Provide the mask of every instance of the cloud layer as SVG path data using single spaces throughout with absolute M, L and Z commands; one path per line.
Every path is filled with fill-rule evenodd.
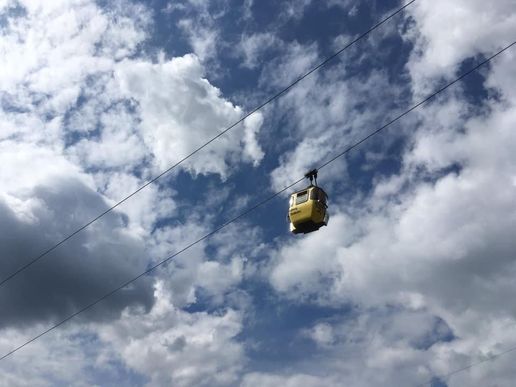
M 287 237 L 283 203 L 275 202 L 202 242 L 69 323 L 1 362 L 2 385 L 78 385 L 323 386 L 418 385 L 513 346 L 516 312 L 510 302 L 515 291 L 516 171 L 516 98 L 514 52 L 508 51 L 467 80 L 321 172 L 319 181 L 330 194 L 330 226 L 308 236 Z M 312 2 L 205 2 L 195 0 L 146 4 L 121 0 L 103 6 L 91 0 L 63 1 L 0 1 L 0 272 L 4 277 L 238 120 L 253 105 L 282 88 L 386 11 L 381 4 L 353 6 L 349 1 Z M 501 1 L 488 7 L 481 1 L 421 2 L 320 72 L 315 73 L 262 112 L 251 117 L 161 179 L 0 289 L 0 356 L 135 275 L 201 237 L 272 190 L 280 189 L 376 128 L 427 93 L 502 46 L 514 32 L 514 1 Z M 450 386 L 511 385 L 515 375 L 509 355 L 441 381 Z

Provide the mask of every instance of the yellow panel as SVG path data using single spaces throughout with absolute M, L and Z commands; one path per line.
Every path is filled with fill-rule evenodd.
M 290 220 L 294 225 L 300 223 L 305 222 L 311 220 L 313 211 L 313 201 L 309 200 L 301 204 L 295 205 L 289 209 L 289 214 Z

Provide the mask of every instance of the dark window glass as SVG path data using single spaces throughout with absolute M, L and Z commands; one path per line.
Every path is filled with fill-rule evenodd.
M 316 188 L 312 190 L 310 197 L 310 199 L 315 200 L 317 200 L 324 204 L 326 204 L 326 197 L 325 193 L 321 190 L 317 188 Z
M 326 204 L 327 198 L 325 194 L 321 191 L 318 196 L 319 197 L 319 201 L 324 204 Z
M 296 195 L 296 205 L 306 202 L 308 199 L 308 191 L 303 191 L 305 192 L 301 192 Z

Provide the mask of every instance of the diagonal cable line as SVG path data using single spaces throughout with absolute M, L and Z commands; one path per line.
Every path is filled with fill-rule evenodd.
M 516 346 L 509 348 L 504 351 L 491 355 L 487 356 L 486 358 L 474 363 L 472 363 L 463 367 L 450 372 L 446 374 L 435 376 L 437 378 L 446 382 L 453 376 L 459 373 L 470 369 L 487 362 L 495 360 L 503 356 L 516 351 Z M 416 387 L 423 387 L 428 385 L 432 383 L 433 379 L 417 385 Z
M 133 278 L 126 281 L 116 288 L 100 297 L 91 303 L 75 312 L 49 328 L 19 346 L 8 352 L 0 357 L 1 361 L 43 336 L 61 326 L 78 315 L 88 310 L 125 287 L 170 261 L 178 255 L 210 237 L 225 228 L 229 225 L 244 217 L 258 208 L 272 200 L 284 192 L 305 179 L 304 176 L 247 209 L 243 212 L 219 226 L 207 234 L 192 242 Z M 457 78 L 431 94 L 379 128 L 371 132 L 360 140 L 351 145 L 322 164 L 317 169 L 321 169 L 353 150 L 372 137 L 378 134 L 414 110 L 435 97 L 473 72 L 516 44 L 516 40 L 461 75 Z
M 337 57 L 343 52 L 358 42 L 366 37 L 375 30 L 400 13 L 417 0 L 412 0 L 407 3 L 385 18 L 380 21 L 339 50 L 334 53 L 290 84 L 250 111 L 238 120 L 184 157 L 168 168 L 113 205 L 97 216 L 92 219 L 57 243 L 52 246 L 5 277 L 0 282 L 0 287 L 44 257 L 97 221 L 134 196 L 147 187 L 166 175 L 187 160 L 238 125 L 242 123 L 246 119 L 286 93 L 297 84 L 324 66 Z

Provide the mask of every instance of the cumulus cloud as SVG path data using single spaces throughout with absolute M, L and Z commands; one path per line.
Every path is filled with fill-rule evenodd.
M 170 298 L 175 307 L 186 307 L 201 301 L 215 307 L 228 306 L 233 298 L 239 293 L 238 285 L 245 279 L 246 274 L 250 271 L 247 267 L 247 263 L 258 255 L 264 247 L 259 245 L 260 236 L 256 228 L 249 225 L 230 225 L 212 237 L 199 243 L 176 257 L 160 271 L 159 276 L 170 291 Z M 176 252 L 210 232 L 208 225 L 210 220 L 192 220 L 179 225 L 162 227 L 155 232 L 155 239 L 153 250 L 158 257 L 164 258 Z M 240 235 L 240 239 L 233 239 L 236 232 Z
M 219 43 L 219 37 L 216 29 L 207 27 L 206 25 L 198 24 L 194 21 L 190 19 L 183 19 L 179 24 L 188 36 L 191 45 L 195 54 L 204 60 L 207 60 L 214 57 L 217 52 L 217 46 Z
M 244 155 L 252 162 L 255 167 L 259 165 L 264 156 L 264 152 L 261 147 L 257 139 L 257 135 L 263 123 L 263 115 L 255 113 L 247 118 L 244 122 L 244 126 L 245 130 L 244 135 Z
M 241 117 L 244 113 L 205 78 L 204 67 L 195 53 L 165 60 L 164 54 L 155 60 L 139 54 L 148 36 L 152 15 L 145 6 L 121 0 L 103 8 L 93 1 L 52 2 L 28 1 L 0 3 L 3 14 L 0 45 L 2 73 L 0 77 L 0 218 L 1 272 L 7 275 L 132 192 L 158 172 L 168 167 Z M 207 301 L 219 308 L 244 276 L 243 258 L 232 249 L 222 249 L 223 243 L 214 241 L 210 248 L 221 255 L 207 258 L 205 243 L 183 255 L 155 277 L 147 275 L 90 310 L 73 323 L 71 329 L 58 337 L 45 337 L 48 348 L 39 345 L 27 350 L 24 358 L 33 364 L 38 355 L 46 358 L 27 375 L 20 366 L 10 367 L 2 382 L 8 385 L 33 385 L 78 384 L 96 384 L 91 375 L 102 374 L 101 384 L 118 375 L 117 383 L 122 382 L 124 368 L 158 384 L 191 385 L 227 385 L 236 382 L 243 366 L 243 348 L 235 339 L 242 329 L 241 313 L 229 308 L 213 313 L 191 313 L 180 309 L 195 303 L 200 289 L 212 299 Z M 204 233 L 214 219 L 212 214 L 192 211 L 185 224 L 168 221 L 179 212 L 175 190 L 166 185 L 154 185 L 106 216 L 9 282 L 0 291 L 2 341 L 0 345 L 3 354 L 100 297 Z M 264 156 L 258 137 L 264 118 L 258 113 L 245 120 L 230 136 L 214 143 L 201 158 L 183 166 L 192 175 L 217 174 L 225 179 L 242 161 L 257 166 Z M 75 359 L 74 366 L 62 372 L 48 373 L 67 357 Z M 161 281 L 154 298 L 153 285 L 162 277 L 167 279 L 165 286 Z M 134 361 L 134 353 L 148 352 L 149 357 Z M 103 326 L 105 321 L 119 320 L 118 326 Z M 93 352 L 90 342 L 99 344 Z M 161 363 L 155 361 L 168 353 Z
M 239 312 L 230 309 L 213 315 L 204 312 L 194 313 L 187 313 L 175 308 L 162 284 L 158 283 L 156 290 L 157 301 L 150 314 L 128 314 L 116 323 L 100 328 L 100 339 L 114 347 L 115 353 L 132 368 L 148 376 L 152 385 L 172 384 L 179 386 L 227 386 L 236 382 L 244 364 L 243 346 L 232 339 L 241 331 L 242 320 Z
M 205 79 L 203 67 L 194 54 L 154 63 L 148 58 L 134 59 L 133 55 L 146 37 L 152 14 L 142 5 L 121 1 L 104 10 L 92 1 L 72 2 L 21 1 L 2 4 L 7 22 L 2 28 L 0 85 L 2 102 L 0 132 L 2 237 L 2 273 L 8 274 L 136 189 L 158 169 L 164 169 L 241 116 L 242 110 L 227 100 Z M 0 296 L 4 313 L 2 327 L 23 323 L 29 325 L 41 321 L 56 321 L 92 301 L 144 269 L 148 263 L 174 251 L 182 240 L 167 236 L 171 230 L 154 230 L 157 220 L 172 216 L 176 208 L 173 189 L 156 186 L 149 188 L 119 212 L 115 211 L 8 284 Z M 257 165 L 264 156 L 256 137 L 264 119 L 258 113 L 242 123 L 241 134 L 218 142 L 204 157 L 184 167 L 194 174 L 214 172 L 227 177 L 230 162 L 244 160 Z M 200 248 L 192 262 L 192 274 L 184 278 L 184 293 L 176 293 L 177 303 L 184 306 L 193 300 L 195 287 L 201 285 L 215 294 L 238 281 L 242 269 L 237 261 L 226 265 L 210 263 L 202 264 L 204 257 Z M 153 279 L 149 277 L 124 290 L 85 317 L 97 319 L 116 318 L 126 306 L 139 305 L 148 310 L 154 301 L 149 292 Z M 192 228 L 205 231 L 192 222 Z
M 307 8 L 312 4 L 312 0 L 296 0 L 292 1 L 288 0 L 282 3 L 282 9 L 279 17 L 289 20 L 290 19 L 301 19 L 304 15 Z
M 124 222 L 120 215 L 113 215 L 102 224 L 87 231 L 84 235 L 50 256 L 42 264 L 38 264 L 4 286 L 0 295 L 3 314 L 2 325 L 29 324 L 35 321 L 48 319 L 54 321 L 64 317 L 115 287 L 134 274 L 136 268 L 142 268 L 145 254 L 141 241 L 123 232 Z M 77 181 L 63 179 L 50 181 L 50 186 L 37 186 L 26 192 L 30 199 L 17 204 L 23 207 L 23 218 L 19 217 L 2 201 L 2 249 L 4 258 L 1 263 L 3 273 L 10 274 L 64 235 L 77 228 L 91 218 L 91 211 L 102 211 L 107 206 L 96 193 Z M 89 316 L 114 316 L 129 304 L 134 303 L 143 304 L 147 309 L 151 304 L 148 279 L 121 293 L 121 299 L 112 298 Z M 77 207 L 88 208 L 80 213 Z
M 241 108 L 222 98 L 220 90 L 211 85 L 204 77 L 203 68 L 196 55 L 185 55 L 166 62 L 155 64 L 143 61 L 126 61 L 116 70 L 116 77 L 121 86 L 122 93 L 128 98 L 138 101 L 140 111 L 142 136 L 152 152 L 161 170 L 172 165 L 237 120 L 243 115 Z M 223 136 L 184 166 L 193 173 L 217 173 L 225 177 L 231 163 L 238 160 L 241 150 L 241 142 L 238 136 Z M 245 122 L 244 152 L 253 162 L 258 163 L 263 156 L 254 136 L 261 125 L 260 113 Z
M 312 300 L 324 305 L 356 303 L 366 307 L 390 305 L 429 313 L 420 315 L 421 321 L 406 325 L 421 327 L 420 335 L 430 334 L 435 328 L 429 322 L 437 315 L 457 338 L 437 343 L 429 349 L 419 347 L 417 341 L 401 344 L 410 334 L 405 328 L 398 338 L 391 336 L 378 351 L 389 361 L 380 367 L 385 377 L 393 369 L 401 369 L 412 363 L 413 373 L 407 381 L 418 383 L 476 361 L 512 345 L 510 334 L 499 327 L 513 324 L 516 317 L 514 308 L 506 303 L 515 291 L 511 279 L 516 269 L 514 258 L 516 247 L 513 236 L 516 230 L 516 214 L 514 206 L 516 163 L 513 150 L 516 145 L 514 133 L 515 107 L 512 85 L 516 75 L 510 63 L 515 54 L 510 52 L 493 63 L 484 84 L 498 99 L 492 99 L 480 108 L 467 102 L 463 92 L 460 88 L 418 113 L 419 128 L 411 140 L 412 145 L 403 153 L 403 165 L 399 174 L 377 180 L 372 195 L 351 205 L 341 202 L 326 231 L 324 241 L 316 234 L 281 247 L 270 273 L 271 283 L 288 298 L 296 300 Z M 510 369 L 507 361 L 501 361 L 491 373 L 489 367 L 449 379 L 448 385 L 481 385 L 497 372 L 501 386 L 510 382 Z M 446 42 L 462 48 L 447 58 L 449 66 L 457 67 L 462 60 L 479 52 L 487 53 L 494 47 L 492 43 L 482 46 L 479 42 L 473 52 L 466 45 Z M 436 75 L 427 71 L 427 55 L 437 62 L 444 58 L 425 49 L 425 55 L 412 55 L 414 85 L 419 85 L 419 74 Z M 319 344 L 329 340 L 327 325 L 318 325 L 310 334 Z M 441 32 L 423 38 L 435 45 Z M 475 11 L 476 4 L 472 4 L 460 13 L 446 13 L 458 15 Z M 430 22 L 424 17 L 417 16 L 418 23 Z M 432 31 L 445 29 L 433 25 Z M 460 25 L 460 19 L 448 25 Z M 401 363 L 393 362 L 399 356 Z
M 3 105 L 2 136 L 21 136 L 28 141 L 42 141 L 52 146 L 73 145 L 67 152 L 85 166 L 97 168 L 132 168 L 145 162 L 154 162 L 156 167 L 163 168 L 186 154 L 240 117 L 242 110 L 222 97 L 220 91 L 206 80 L 203 67 L 194 54 L 153 64 L 148 58 L 140 60 L 128 59 L 146 38 L 151 15 L 142 6 L 118 1 L 106 11 L 87 1 L 80 1 L 71 5 L 57 2 L 48 7 L 42 2 L 19 3 L 27 12 L 22 16 L 8 15 L 10 23 L 4 30 L 0 48 L 3 72 L 0 77 Z M 241 155 L 256 164 L 262 157 L 254 135 L 259 131 L 260 115 L 248 127 L 245 135 L 233 136 L 233 140 L 219 141 L 211 155 L 219 155 L 213 167 L 205 160 L 187 168 L 196 173 L 227 173 L 227 161 L 236 160 Z M 178 142 L 172 146 L 168 140 L 158 144 L 156 138 L 162 134 Z M 240 144 L 248 149 L 243 153 L 237 152 Z M 35 124 L 42 128 L 38 131 L 31 130 Z
M 413 21 L 413 26 L 407 30 L 407 38 L 414 42 L 415 46 L 407 66 L 413 80 L 412 86 L 416 95 L 428 92 L 441 77 L 452 78 L 458 66 L 464 59 L 478 55 L 486 55 L 511 42 L 516 33 L 516 17 L 512 11 L 515 2 L 510 0 L 498 1 L 488 8 L 481 0 L 470 1 L 463 0 L 450 4 L 445 1 L 439 1 L 431 4 L 423 2 L 417 2 L 407 9 Z
M 147 276 L 84 315 L 83 321 L 20 352 L 23 361 L 0 364 L 5 385 L 44 385 L 89 383 L 122 384 L 124 371 L 132 373 L 127 384 L 222 385 L 265 386 L 269 385 L 354 386 L 416 384 L 485 358 L 511 345 L 516 311 L 507 301 L 514 293 L 515 172 L 515 115 L 514 54 L 507 53 L 482 72 L 485 102 L 467 102 L 463 87 L 454 90 L 412 118 L 410 131 L 402 130 L 392 137 L 402 140 L 399 171 L 374 171 L 372 165 L 381 161 L 379 145 L 387 147 L 395 141 L 385 137 L 367 151 L 361 169 L 372 184 L 364 191 L 338 188 L 355 172 L 360 157 L 339 161 L 320 176 L 332 199 L 330 225 L 317 233 L 285 241 L 282 237 L 266 242 L 259 227 L 235 225 L 178 256 L 153 276 Z M 153 59 L 142 54 L 153 20 L 145 6 L 122 1 L 103 9 L 94 1 L 0 1 L 7 22 L 0 31 L 0 107 L 0 244 L 3 250 L 0 271 L 8 272 L 78 227 L 241 117 L 244 112 L 207 79 L 206 67 L 219 54 L 221 31 L 214 21 L 227 12 L 227 2 L 210 3 L 195 0 L 168 4 L 195 53 L 173 58 L 162 54 Z M 496 28 L 472 28 L 473 15 L 479 14 L 481 3 L 458 1 L 447 14 L 418 2 L 403 27 L 407 53 L 415 45 L 402 78 L 412 81 L 409 88 L 399 85 L 390 72 L 373 69 L 378 63 L 353 49 L 341 62 L 299 84 L 266 112 L 272 116 L 255 115 L 181 167 L 192 176 L 213 175 L 226 179 L 244 163 L 258 168 L 265 156 L 264 130 L 277 130 L 265 120 L 277 114 L 282 136 L 270 137 L 271 186 L 281 188 L 382 122 L 391 110 L 428 89 L 441 78 L 457 72 L 465 59 L 487 54 L 514 31 L 510 1 L 498 2 L 478 19 L 483 27 L 497 19 Z M 60 319 L 208 232 L 212 225 L 252 199 L 235 197 L 234 187 L 210 187 L 183 200 L 169 183 L 153 186 L 63 247 L 3 288 L 0 348 L 3 354 L 43 329 L 43 324 Z M 299 325 L 292 335 L 314 354 L 264 369 L 247 358 L 253 327 L 245 320 L 254 314 L 244 281 L 269 280 L 276 305 L 313 305 L 332 312 Z M 250 30 L 239 47 L 247 71 L 255 71 L 264 92 L 285 86 L 318 60 L 319 44 L 285 43 L 274 35 Z M 511 359 L 504 358 L 447 380 L 448 385 L 511 384 L 513 375 Z M 287 2 L 279 19 L 300 20 L 311 1 L 304 1 L 297 11 Z M 260 59 L 281 45 L 285 53 L 260 70 Z M 379 47 L 396 29 L 363 46 Z M 66 358 L 75 360 L 70 368 L 57 367 Z M 35 364 L 27 374 L 19 364 Z M 454 26 L 454 33 L 445 32 L 444 26 Z
M 252 69 L 257 67 L 261 63 L 260 58 L 263 53 L 268 51 L 272 47 L 278 45 L 281 47 L 282 45 L 276 35 L 270 32 L 265 32 L 263 33 L 257 33 L 245 35 L 242 36 L 238 48 L 243 59 L 242 65 Z
M 116 372 L 112 364 L 98 362 L 90 357 L 91 350 L 101 344 L 85 330 L 83 325 L 80 329 L 74 328 L 55 332 L 52 337 L 46 337 L 33 345 L 30 351 L 22 351 L 18 353 L 16 360 L 10 359 L 4 360 L 0 366 L 2 373 L 2 378 L 0 386 L 14 387 L 32 386 L 45 387 L 60 384 L 74 385 L 79 387 L 95 384 L 99 381 L 88 371 L 92 369 L 101 372 Z M 39 332 L 43 327 L 38 325 L 33 328 L 22 331 L 18 329 L 3 329 L 0 341 L 0 352 L 5 353 L 11 349 L 14 343 L 23 343 Z M 31 363 L 31 367 L 26 366 Z M 67 364 L 66 368 L 62 364 Z
M 7 10 L 5 16 L 8 21 L 1 32 L 2 66 L 5 70 L 0 77 L 2 125 L 0 129 L 2 204 L 2 273 L 6 276 L 109 207 L 107 198 L 99 193 L 95 180 L 85 172 L 85 167 L 67 155 L 67 114 L 78 101 L 91 76 L 111 70 L 119 51 L 126 55 L 131 54 L 146 35 L 143 29 L 149 15 L 142 11 L 133 23 L 130 14 L 140 8 L 131 4 L 105 13 L 90 1 L 62 2 L 20 1 L 12 4 L 18 11 Z M 77 310 L 133 275 L 135 269 L 144 267 L 146 259 L 145 245 L 138 236 L 127 229 L 127 217 L 120 213 L 113 213 L 66 245 L 5 285 L 1 294 L 3 311 L 2 326 L 32 324 L 38 321 L 55 321 Z M 151 280 L 145 280 L 131 288 L 123 291 L 120 299 L 110 300 L 88 316 L 96 318 L 116 317 L 126 305 L 139 304 L 148 309 L 152 305 Z M 105 150 L 97 151 L 97 157 L 90 153 L 97 163 L 106 162 Z M 125 33 L 115 29 L 114 19 Z M 109 37 L 120 32 L 125 38 Z M 118 132 L 121 127 L 113 127 L 110 133 Z
M 338 71 L 331 71 L 322 75 L 316 74 L 286 96 L 279 104 L 282 110 L 286 109 L 290 131 L 290 140 L 295 144 L 293 149 L 282 156 L 280 166 L 271 172 L 272 185 L 277 189 L 283 188 L 297 178 L 301 177 L 309 170 L 320 165 L 368 134 L 386 120 L 386 106 L 380 102 L 388 96 L 396 101 L 399 88 L 390 86 L 385 73 L 377 72 L 362 77 L 347 79 Z M 346 178 L 345 158 L 341 158 L 326 168 L 320 177 L 328 181 L 341 181 Z
M 179 386 L 202 385 L 226 386 L 235 383 L 245 362 L 242 346 L 232 340 L 241 331 L 241 317 L 239 312 L 230 309 L 213 314 L 184 312 L 173 305 L 165 288 L 161 282 L 156 285 L 154 296 L 156 301 L 149 314 L 138 308 L 127 309 L 117 324 L 92 323 L 68 325 L 50 335 L 45 336 L 28 349 L 16 353 L 17 357 L 4 360 L 0 365 L 2 372 L 1 386 L 50 386 L 58 384 L 81 386 L 107 384 L 150 385 L 174 384 Z M 29 329 L 3 329 L 0 341 L 0 352 L 4 353 L 11 349 L 14 343 L 23 343 L 41 330 L 42 326 L 38 325 Z
M 0 262 L 3 278 L 17 269 L 36 256 L 107 208 L 107 201 L 96 192 L 91 180 L 63 157 L 47 150 L 27 145 L 5 141 L 0 144 L 0 162 L 11 167 L 2 169 L 1 177 L 3 188 L 0 198 L 2 225 L 2 258 Z M 119 213 L 113 213 L 82 234 L 4 286 L 0 295 L 3 314 L 2 325 L 29 324 L 40 319 L 54 321 L 71 313 L 93 299 L 92 288 L 97 296 L 116 286 L 132 275 L 137 267 L 142 267 L 146 259 L 146 253 L 141 239 L 126 230 L 126 217 Z M 121 298 L 110 300 L 90 316 L 116 315 L 128 304 L 135 303 L 150 307 L 152 300 L 148 280 L 144 280 L 133 288 L 125 290 Z
M 333 381 L 328 377 L 318 377 L 311 375 L 301 373 L 293 375 L 279 375 L 255 372 L 253 373 L 246 374 L 241 386 L 250 387 L 258 386 L 271 387 L 280 385 L 288 387 L 303 386 L 311 387 L 328 386 L 338 385 Z
M 381 309 L 367 310 L 354 310 L 348 315 L 340 317 L 336 316 L 317 324 L 302 333 L 313 340 L 318 346 L 311 351 L 316 355 L 309 359 L 303 359 L 293 366 L 289 372 L 280 371 L 274 372 L 256 372 L 248 374 L 244 377 L 244 385 L 254 386 L 263 385 L 279 385 L 338 386 L 342 385 L 357 386 L 366 386 L 382 384 L 395 385 L 417 385 L 423 373 L 418 367 L 418 363 L 425 361 L 425 355 L 418 354 L 414 347 L 428 346 L 445 340 L 449 332 L 441 321 L 422 311 L 413 311 L 385 307 Z M 429 330 L 435 333 L 427 336 Z
M 433 184 L 424 184 L 402 197 L 391 197 L 381 204 L 373 202 L 363 204 L 365 210 L 356 212 L 359 217 L 338 215 L 332 218 L 323 242 L 316 234 L 281 250 L 280 259 L 271 274 L 272 284 L 290 298 L 298 300 L 316 300 L 325 305 L 346 304 L 350 302 L 378 306 L 393 303 L 411 308 L 428 308 L 445 320 L 451 329 L 467 343 L 468 351 L 455 348 L 455 342 L 440 345 L 433 355 L 439 358 L 445 350 L 447 360 L 453 360 L 434 369 L 444 373 L 482 357 L 482 352 L 474 347 L 502 349 L 504 343 L 512 343 L 508 336 L 494 341 L 489 335 L 502 320 L 514 321 L 516 311 L 506 302 L 515 290 L 510 283 L 515 269 L 513 236 L 516 225 L 516 215 L 513 202 L 514 190 L 513 177 L 515 172 L 512 151 L 514 139 L 510 128 L 514 125 L 510 115 L 503 114 L 508 121 L 506 125 L 500 124 L 496 113 L 492 118 L 496 124 L 481 120 L 468 129 L 468 133 L 448 143 L 446 140 L 432 144 L 456 162 L 460 157 L 463 161 L 463 168 L 459 174 L 450 174 Z M 420 142 L 427 142 L 428 137 L 423 135 Z M 427 368 L 425 379 L 432 377 Z M 466 357 L 459 361 L 458 352 Z M 334 237 L 332 230 L 342 236 Z M 354 230 L 359 230 L 359 235 L 353 235 Z M 413 154 L 419 154 L 417 145 Z M 486 127 L 492 128 L 487 135 Z
M 188 0 L 180 2 L 169 2 L 164 12 L 178 13 L 179 17 L 177 24 L 179 28 L 183 31 L 193 51 L 203 62 L 213 64 L 217 67 L 216 61 L 220 49 L 225 43 L 220 35 L 221 31 L 217 22 L 221 20 L 227 13 L 229 9 L 229 3 L 225 0 L 207 1 Z
M 306 332 L 306 335 L 312 339 L 320 346 L 324 346 L 331 345 L 334 340 L 334 334 L 333 329 L 331 325 L 327 323 L 317 323 L 316 325 Z

